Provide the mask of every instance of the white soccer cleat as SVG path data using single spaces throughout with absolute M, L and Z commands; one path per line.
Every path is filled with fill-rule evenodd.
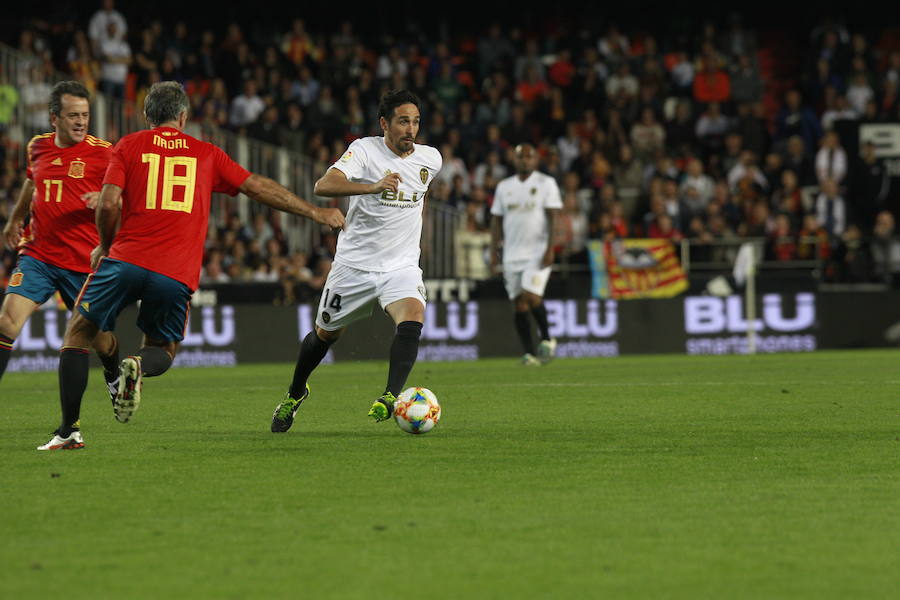
M 119 384 L 115 401 L 113 406 L 116 419 L 120 422 L 127 423 L 139 407 L 141 399 L 142 376 L 141 359 L 137 356 L 130 356 L 122 360 L 120 367 Z
M 539 344 L 537 352 L 541 364 L 547 364 L 554 358 L 557 346 L 557 342 L 555 338 L 552 338 L 548 340 L 542 340 Z
M 114 380 L 105 382 L 107 387 L 111 402 L 113 407 L 115 407 L 115 404 L 118 393 L 119 387 L 119 383 L 122 377 L 118 377 Z
M 85 446 L 81 432 L 76 430 L 71 432 L 69 436 L 64 438 L 59 435 L 57 431 L 54 436 L 50 441 L 43 445 L 37 447 L 37 450 L 68 450 L 81 449 Z
M 541 366 L 541 361 L 536 357 L 530 353 L 527 353 L 521 357 L 520 363 L 524 366 Z

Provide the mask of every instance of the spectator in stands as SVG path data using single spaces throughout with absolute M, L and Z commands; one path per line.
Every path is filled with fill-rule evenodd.
M 803 105 L 800 93 L 796 90 L 789 90 L 785 96 L 785 102 L 776 117 L 776 140 L 786 139 L 795 135 L 800 136 L 807 148 L 815 148 L 821 135 L 821 128 L 815 114 L 807 107 Z
M 686 173 L 679 187 L 679 197 L 690 216 L 705 214 L 707 204 L 712 200 L 714 189 L 714 180 L 704 173 L 703 162 L 695 158 L 688 162 Z
M 854 199 L 851 211 L 852 220 L 859 224 L 863 231 L 870 231 L 874 224 L 876 214 L 886 208 L 890 190 L 890 177 L 883 161 L 877 157 L 875 144 L 871 141 L 866 141 L 861 144 L 861 154 L 854 164 L 850 180 L 850 197 Z
M 707 156 L 722 149 L 724 137 L 731 127 L 730 119 L 721 112 L 719 103 L 715 102 L 711 102 L 705 111 L 698 120 L 695 129 L 696 136 L 701 147 Z
M 821 120 L 822 129 L 826 131 L 832 130 L 835 122 L 842 120 L 859 120 L 860 114 L 851 107 L 847 99 L 844 95 L 837 95 L 834 101 L 834 105 L 826 109 L 823 114 Z
M 818 182 L 821 187 L 826 180 L 832 180 L 837 184 L 841 184 L 846 176 L 848 171 L 848 160 L 846 152 L 841 145 L 839 135 L 833 131 L 829 131 L 823 136 L 821 147 L 816 156 L 815 161 L 815 169 Z
M 473 177 L 473 184 L 478 187 L 486 187 L 488 179 L 497 182 L 505 178 L 508 174 L 508 168 L 501 162 L 499 153 L 495 150 L 491 150 L 485 155 L 485 160 L 477 165 L 474 170 Z
M 91 18 L 88 25 L 88 36 L 93 46 L 94 53 L 99 57 L 103 54 L 101 46 L 104 41 L 111 35 L 109 25 L 113 23 L 118 36 L 125 37 L 128 32 L 127 22 L 124 16 L 115 9 L 115 4 L 114 0 L 103 0 L 100 8 Z
M 663 151 L 665 147 L 666 133 L 662 126 L 656 121 L 656 117 L 652 108 L 646 106 L 641 112 L 641 119 L 631 128 L 630 141 L 636 157 L 640 162 L 647 162 L 659 152 Z
M 131 61 L 131 52 L 130 47 L 124 37 L 123 33 L 118 30 L 119 25 L 113 20 L 109 20 L 106 25 L 107 35 L 98 42 L 98 56 L 101 62 L 100 80 L 100 88 L 103 93 L 112 98 L 123 99 L 125 94 L 125 86 Z
M 49 76 L 45 71 L 45 67 L 40 64 L 34 63 L 30 68 L 26 82 L 21 89 L 20 101 L 25 112 L 26 139 L 30 139 L 34 135 L 45 132 L 49 127 L 47 108 L 47 100 L 51 92 L 51 87 L 48 82 Z
M 238 128 L 242 128 L 246 127 L 257 120 L 266 107 L 264 100 L 258 94 L 258 89 L 256 81 L 252 79 L 248 79 L 244 83 L 243 93 L 235 97 L 231 104 L 229 112 L 229 124 L 233 127 Z
M 771 204 L 772 209 L 777 213 L 787 215 L 791 220 L 791 228 L 794 232 L 799 229 L 802 223 L 802 218 L 806 212 L 806 208 L 803 195 L 799 187 L 799 182 L 795 172 L 789 169 L 782 170 L 780 185 L 772 195 Z
M 800 136 L 793 136 L 787 140 L 786 149 L 783 159 L 783 168 L 792 170 L 797 176 L 801 187 L 815 185 L 817 182 L 813 161 L 807 153 L 804 141 Z
M 758 160 L 756 155 L 750 150 L 746 150 L 741 153 L 740 161 L 728 172 L 727 178 L 728 184 L 732 192 L 736 191 L 745 180 L 764 189 L 768 189 L 768 182 L 758 165 Z
M 889 211 L 882 211 L 877 215 L 873 232 L 871 247 L 874 275 L 880 281 L 897 288 L 900 283 L 900 237 L 897 236 L 894 217 Z
M 754 152 L 760 156 L 764 155 L 771 146 L 768 124 L 768 120 L 765 113 L 765 106 L 761 101 L 751 104 L 744 103 L 738 105 L 735 132 L 741 136 L 743 147 Z
M 613 168 L 613 176 L 616 186 L 618 197 L 624 206 L 625 214 L 632 215 L 636 211 L 643 180 L 643 165 L 634 155 L 630 145 L 622 145 L 619 150 L 619 159 Z
M 715 61 L 704 56 L 699 62 L 700 68 L 693 81 L 693 96 L 696 102 L 707 104 L 712 103 L 723 103 L 731 100 L 731 81 L 728 73 L 721 69 Z
M 816 200 L 815 208 L 817 220 L 832 239 L 836 238 L 842 234 L 846 228 L 847 222 L 847 208 L 844 198 L 840 195 L 838 184 L 832 179 L 824 179 L 821 184 L 821 191 Z
M 614 101 L 618 100 L 631 101 L 637 96 L 639 88 L 639 83 L 637 79 L 631 72 L 629 64 L 625 61 L 619 62 L 614 74 L 606 80 L 605 89 L 606 95 L 610 100 Z
M 865 112 L 867 104 L 875 98 L 875 93 L 870 84 L 864 72 L 855 72 L 851 78 L 850 84 L 847 89 L 846 94 L 847 99 L 850 106 L 856 113 L 861 115 Z
M 834 278 L 838 281 L 850 283 L 864 283 L 869 282 L 873 279 L 870 246 L 864 239 L 860 228 L 852 222 L 841 237 L 835 250 L 833 262 Z
M 797 246 L 790 217 L 784 213 L 780 213 L 775 216 L 773 229 L 769 234 L 767 247 L 766 258 L 771 260 L 780 261 L 786 261 L 795 260 L 797 256 Z

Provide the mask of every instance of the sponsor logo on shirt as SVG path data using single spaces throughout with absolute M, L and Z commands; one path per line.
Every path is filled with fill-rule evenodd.
M 62 166 L 62 160 L 58 157 L 52 161 L 51 164 L 51 165 L 56 166 Z
M 83 178 L 85 173 L 85 165 L 87 164 L 79 159 L 76 159 L 71 162 L 69 167 L 68 176 L 72 178 Z

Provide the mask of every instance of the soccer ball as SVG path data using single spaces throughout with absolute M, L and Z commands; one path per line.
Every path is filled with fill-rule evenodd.
M 432 430 L 437 424 L 441 415 L 441 408 L 435 395 L 428 388 L 418 387 L 411 387 L 402 392 L 394 403 L 393 415 L 397 424 L 403 431 L 413 434 L 423 434 Z

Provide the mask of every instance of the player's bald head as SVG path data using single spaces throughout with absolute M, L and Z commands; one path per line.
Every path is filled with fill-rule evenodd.
M 521 176 L 526 177 L 534 171 L 537 165 L 537 151 L 533 145 L 529 143 L 523 143 L 518 145 L 514 149 L 514 162 L 517 173 Z

